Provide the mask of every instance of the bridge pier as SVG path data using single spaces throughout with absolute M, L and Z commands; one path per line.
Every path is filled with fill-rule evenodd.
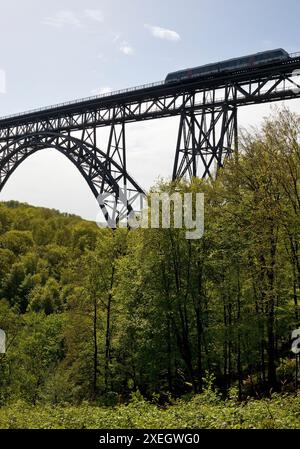
M 216 177 L 218 169 L 222 167 L 225 159 L 230 156 L 237 147 L 238 134 L 237 115 L 237 108 L 232 101 L 232 90 L 228 88 L 226 94 L 227 98 L 231 94 L 231 103 L 225 101 L 220 105 L 209 102 L 206 106 L 207 92 L 204 92 L 202 102 L 202 108 L 198 110 L 194 108 L 182 112 L 180 118 L 179 127 L 173 171 L 173 180 L 185 178 L 191 179 L 194 177 Z M 215 92 L 210 92 L 210 93 L 215 100 Z

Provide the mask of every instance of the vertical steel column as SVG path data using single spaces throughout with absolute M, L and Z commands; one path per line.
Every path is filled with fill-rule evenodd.
M 127 182 L 125 174 L 127 172 L 126 151 L 125 126 L 125 121 L 120 124 L 112 124 L 110 130 L 107 151 L 107 156 L 115 161 L 122 169 L 122 173 L 116 171 L 109 167 L 114 177 L 122 186 L 122 188 L 126 189 Z
M 206 105 L 206 92 L 203 93 L 202 108 L 199 110 L 191 109 L 193 110 L 181 112 L 179 127 L 173 172 L 173 180 L 180 179 L 186 177 L 190 179 L 193 177 L 215 177 L 218 170 L 222 167 L 226 158 L 230 156 L 237 147 L 237 108 L 232 100 L 235 94 L 232 87 L 228 86 L 225 90 L 225 100 L 222 105 L 216 104 Z M 212 92 L 214 100 L 216 93 Z

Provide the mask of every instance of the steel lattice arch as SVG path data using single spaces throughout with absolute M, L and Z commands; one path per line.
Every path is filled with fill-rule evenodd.
M 238 133 L 237 112 L 239 107 L 249 105 L 298 98 L 300 94 L 300 87 L 297 81 L 300 69 L 300 54 L 293 54 L 288 61 L 275 63 L 262 67 L 249 68 L 220 76 L 169 84 L 161 82 L 62 104 L 1 118 L 0 123 L 0 192 L 12 174 L 22 162 L 35 152 L 47 148 L 58 150 L 75 165 L 88 184 L 93 195 L 97 198 L 102 194 L 113 200 L 100 205 L 107 221 L 117 222 L 133 210 L 136 199 L 144 192 L 142 187 L 130 176 L 126 159 L 126 123 L 176 116 L 180 119 L 172 175 L 174 180 L 183 178 L 202 177 L 212 177 L 237 148 Z M 101 148 L 97 141 L 97 130 L 101 127 L 110 127 L 107 148 Z

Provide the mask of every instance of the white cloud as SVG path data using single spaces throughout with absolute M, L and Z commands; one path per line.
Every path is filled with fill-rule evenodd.
M 100 23 L 102 23 L 104 19 L 103 16 L 102 12 L 101 10 L 93 9 L 86 9 L 84 12 L 85 16 L 90 19 Z
M 58 28 L 61 28 L 66 25 L 78 27 L 82 26 L 83 19 L 88 19 L 100 23 L 102 23 L 104 19 L 103 16 L 102 11 L 97 9 L 87 9 L 82 12 L 78 14 L 70 10 L 61 10 L 52 16 L 46 17 L 41 23 Z
M 113 43 L 115 43 L 120 39 L 121 35 L 119 34 L 115 34 L 112 40 Z
M 58 28 L 60 28 L 64 26 L 64 25 L 68 25 L 72 26 L 79 27 L 81 26 L 81 22 L 79 17 L 73 12 L 69 10 L 60 10 L 62 11 L 58 11 L 55 15 L 47 17 L 43 20 L 44 24 Z
M 154 37 L 171 41 L 176 42 L 180 41 L 181 39 L 180 35 L 175 31 L 168 29 L 156 26 L 149 25 L 145 24 L 145 28 L 147 28 L 151 33 Z
M 120 51 L 124 54 L 128 56 L 134 54 L 134 50 L 133 49 L 127 42 L 123 42 L 120 47 Z

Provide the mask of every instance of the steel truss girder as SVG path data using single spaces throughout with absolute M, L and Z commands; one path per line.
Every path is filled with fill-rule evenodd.
M 233 105 L 238 106 L 297 98 L 300 98 L 300 90 L 296 71 L 300 68 L 300 60 L 298 57 L 295 61 L 255 72 L 239 73 L 228 76 L 221 80 L 210 80 L 179 84 L 175 86 L 163 86 L 153 88 L 153 92 L 142 91 L 134 99 L 132 93 L 124 93 L 121 98 L 114 100 L 104 99 L 81 106 L 80 103 L 70 111 L 62 107 L 55 110 L 48 109 L 32 115 L 30 114 L 0 120 L 0 140 L 10 138 L 44 130 L 55 130 L 59 132 L 82 129 L 95 126 L 97 127 L 136 121 L 179 115 L 184 111 L 205 109 L 209 105 L 214 106 L 223 105 L 226 96 L 225 92 L 232 86 L 234 95 L 228 97 L 226 101 Z M 205 92 L 206 96 L 204 103 L 203 101 Z

